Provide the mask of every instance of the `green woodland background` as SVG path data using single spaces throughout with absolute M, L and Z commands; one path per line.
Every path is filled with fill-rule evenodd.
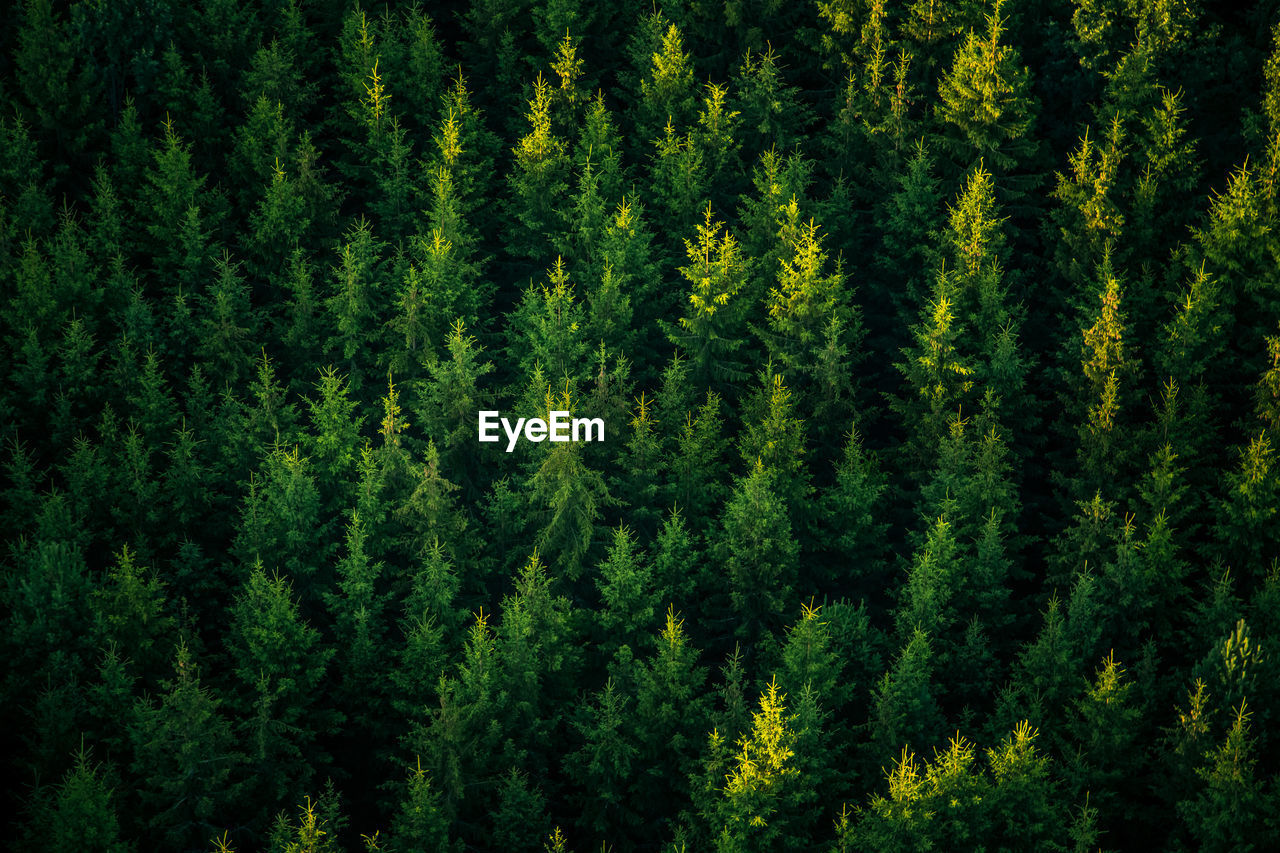
M 671 1 L 515 0 L 359 7 L 343 0 L 32 0 L 3 4 L 0 73 L 2 680 L 3 842 L 22 851 L 770 851 L 1280 849 L 1280 3 L 1230 10 L 1192 0 Z M 478 410 L 530 418 L 558 408 L 607 422 L 605 443 L 478 444 Z

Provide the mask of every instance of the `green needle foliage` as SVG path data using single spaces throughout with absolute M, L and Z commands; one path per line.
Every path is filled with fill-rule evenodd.
M 639 7 L 614 0 L 250 0 L 17 0 L 0 42 L 0 672 L 0 849 L 113 853 L 511 851 L 1275 850 L 1280 832 L 1280 32 L 1274 2 L 917 0 L 691 0 Z M 538 441 L 537 421 L 557 412 L 604 425 L 590 440 Z M 493 442 L 479 440 L 481 411 L 508 420 Z

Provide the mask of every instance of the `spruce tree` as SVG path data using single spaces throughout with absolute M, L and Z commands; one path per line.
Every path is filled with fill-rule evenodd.
M 746 263 L 739 250 L 736 237 L 720 222 L 714 220 L 712 210 L 708 204 L 694 241 L 684 240 L 688 265 L 680 268 L 681 275 L 690 286 L 689 305 L 678 326 L 670 331 L 669 338 L 686 353 L 696 383 L 703 387 L 718 387 L 743 375 L 743 363 L 734 357 L 745 341 L 743 323 L 749 309 L 741 293 L 745 281 Z
M 986 19 L 986 30 L 981 34 L 971 28 L 952 58 L 952 65 L 941 77 L 938 87 L 938 117 L 944 129 L 943 138 L 955 162 L 962 170 L 981 159 L 1004 176 L 1010 174 L 1035 154 L 1036 143 L 1029 133 L 1039 111 L 1039 105 L 1030 90 L 1030 77 L 1026 67 L 1019 67 L 1020 55 L 1017 48 L 1004 43 L 1006 21 L 1002 14 L 1002 0 L 995 0 Z

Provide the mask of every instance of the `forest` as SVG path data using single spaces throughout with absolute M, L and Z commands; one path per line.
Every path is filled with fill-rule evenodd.
M 486 0 L 422 3 L 321 0 L 9 0 L 0 4 L 0 677 L 0 847 L 25 851 L 268 853 L 1040 851 L 1280 851 L 1280 1 L 1223 5 L 1195 0 Z M 604 440 L 482 442 L 480 412 L 600 421 Z

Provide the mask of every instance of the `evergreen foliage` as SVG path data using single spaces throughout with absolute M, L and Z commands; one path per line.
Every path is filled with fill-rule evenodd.
M 1280 827 L 1280 34 L 1275 5 L 1116 0 L 1018 4 L 997 0 L 683 0 L 655 6 L 579 0 L 473 0 L 466 2 L 27 0 L 7 4 L 0 53 L 0 679 L 0 848 L 42 851 L 431 851 L 1276 850 Z M 534 441 L 538 420 L 566 411 L 593 440 Z M 518 438 L 479 442 L 479 412 L 505 417 Z

